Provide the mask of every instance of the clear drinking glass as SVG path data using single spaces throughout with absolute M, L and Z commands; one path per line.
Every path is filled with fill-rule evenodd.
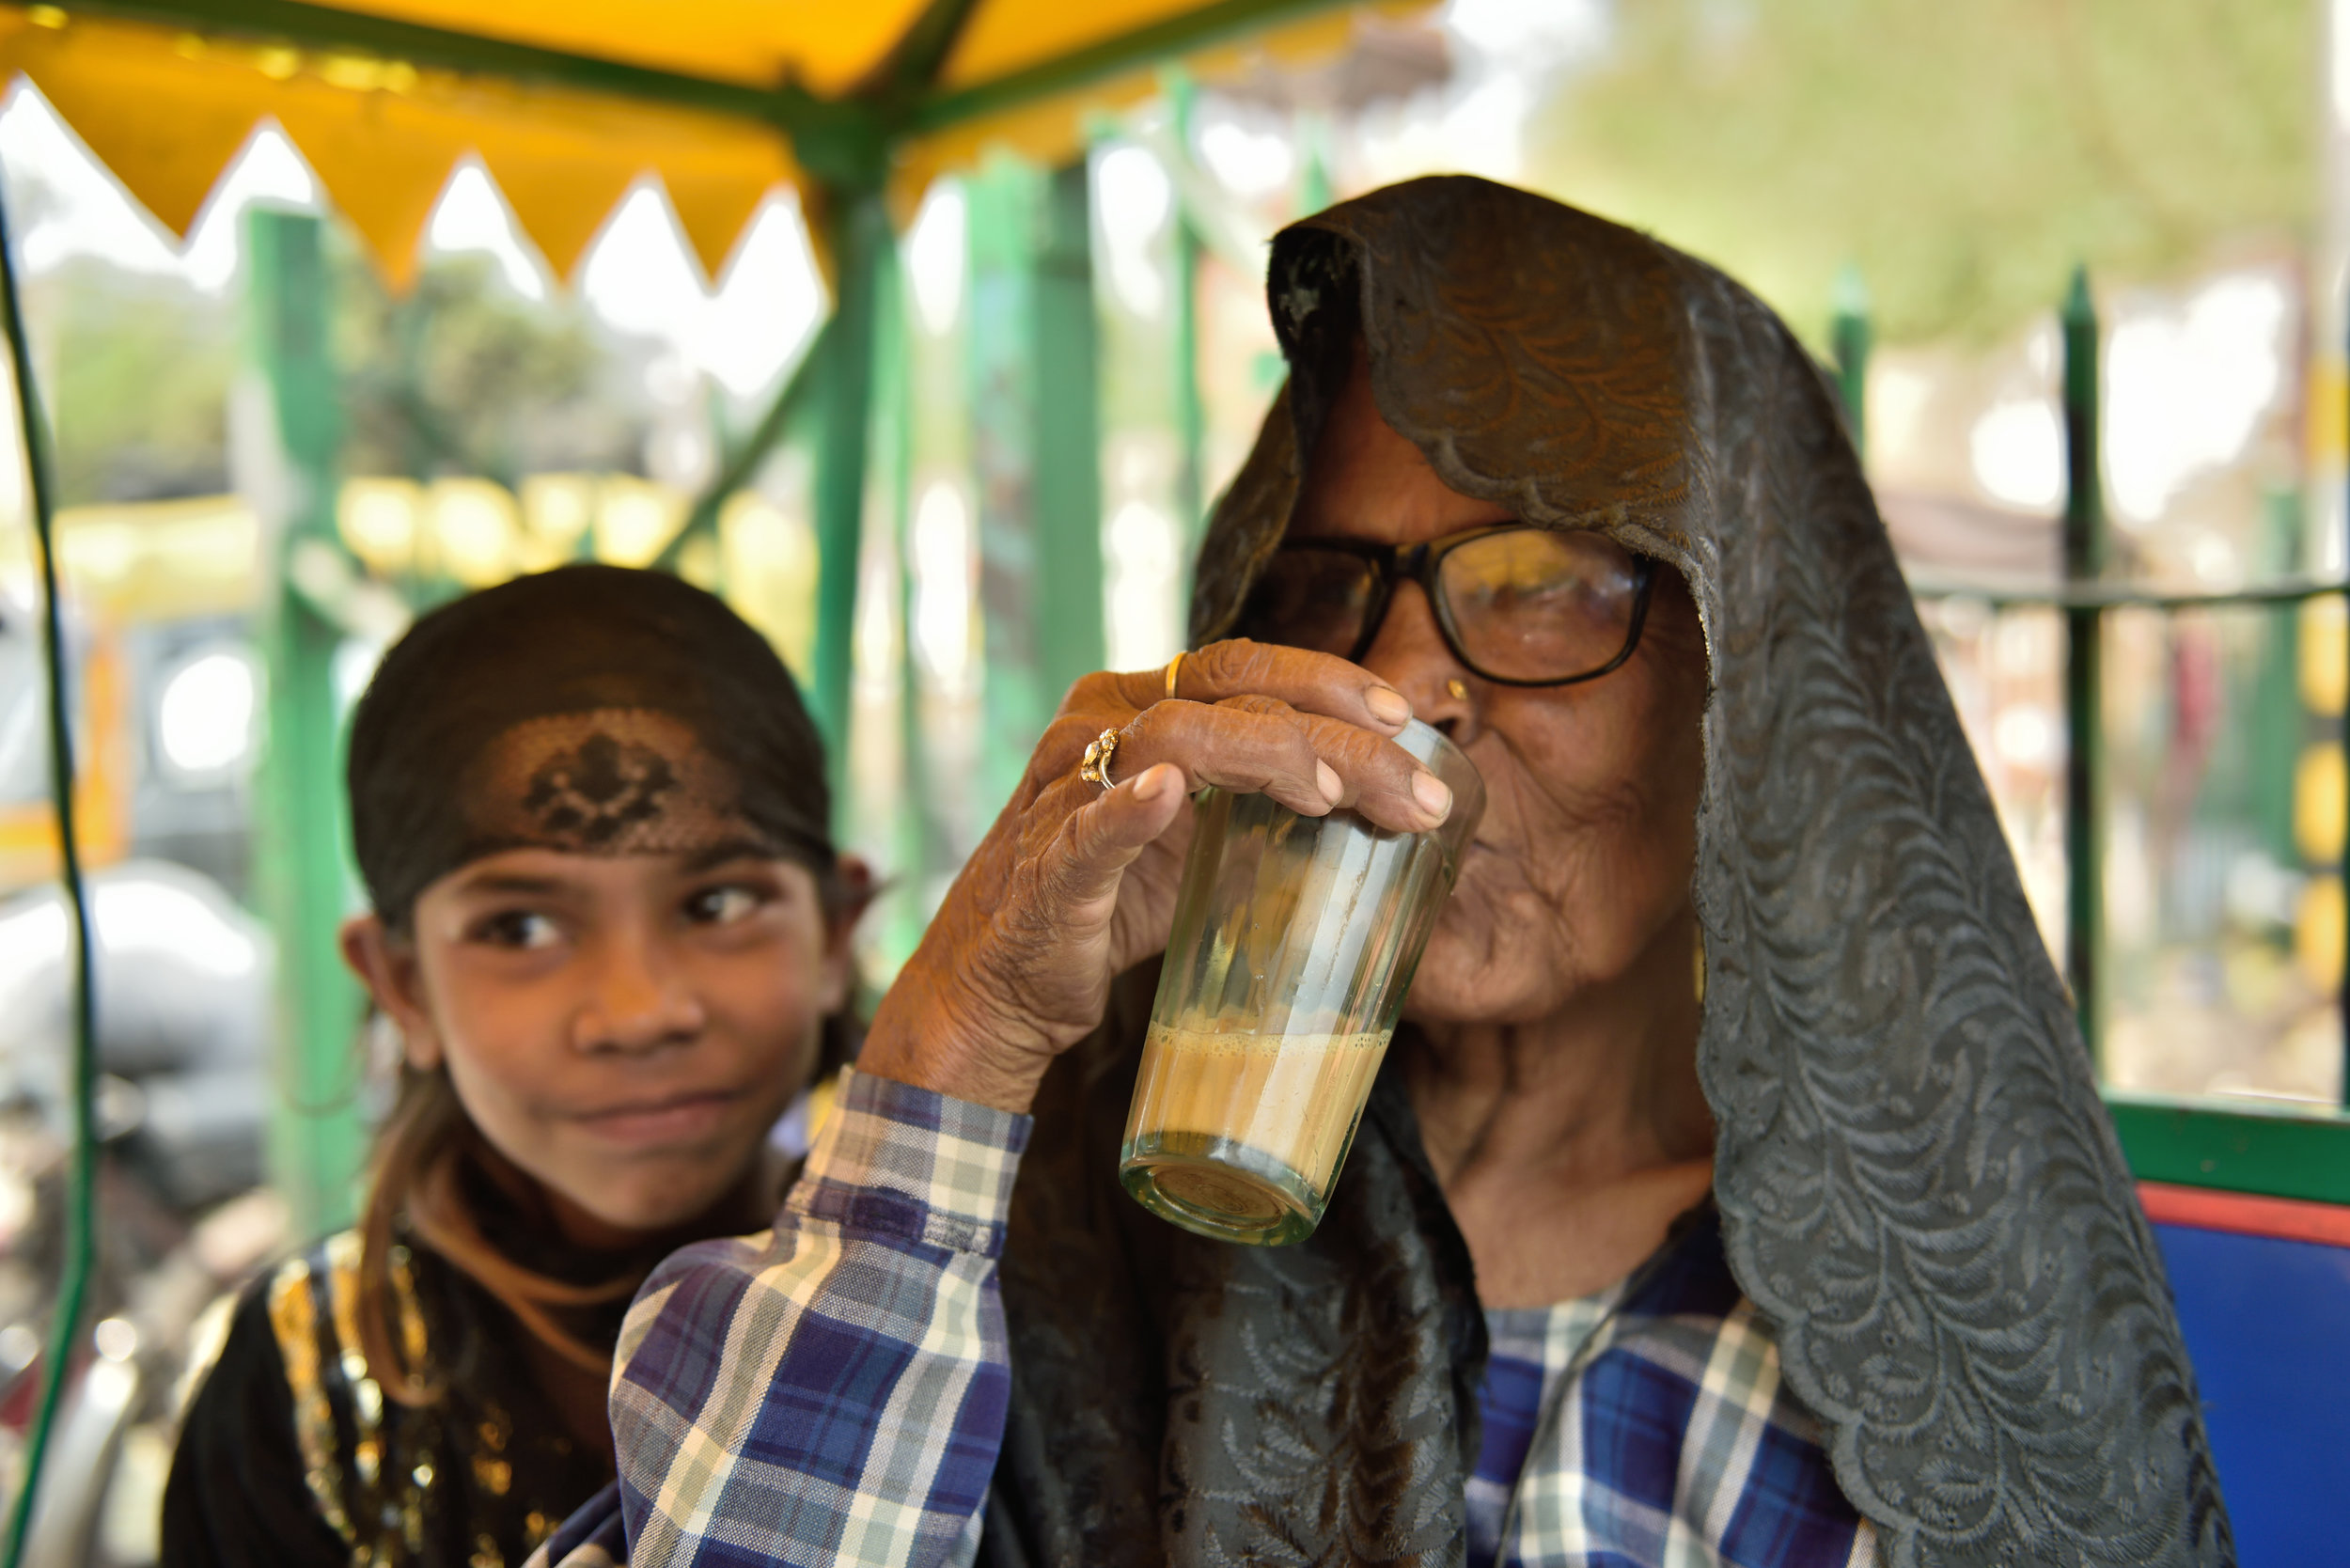
M 1354 1135 L 1415 971 L 1486 803 L 1483 782 L 1465 755 L 1433 728 L 1413 720 L 1396 742 L 1450 787 L 1453 809 L 1440 827 L 1418 834 L 1381 829 L 1350 810 L 1308 819 L 1261 794 L 1203 789 L 1121 1152 L 1120 1182 L 1144 1207 L 1184 1229 L 1220 1239 L 1272 1246 L 1304 1240 L 1317 1226 Z

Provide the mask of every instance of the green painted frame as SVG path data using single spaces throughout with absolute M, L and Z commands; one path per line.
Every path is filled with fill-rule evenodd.
M 2108 1091 L 2105 1098 L 2131 1171 L 2138 1180 L 2339 1204 L 2350 1204 L 2350 1115 L 2195 1099 Z

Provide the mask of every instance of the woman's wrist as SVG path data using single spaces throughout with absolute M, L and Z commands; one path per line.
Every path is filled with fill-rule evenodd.
M 1015 1114 L 1027 1114 L 1054 1051 L 1042 1033 L 941 995 L 924 995 L 932 989 L 902 976 L 877 1012 L 857 1058 L 857 1071 Z

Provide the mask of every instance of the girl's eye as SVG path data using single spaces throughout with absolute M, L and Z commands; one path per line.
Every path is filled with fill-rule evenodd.
M 519 949 L 535 949 L 553 946 L 560 933 L 555 922 L 543 914 L 527 910 L 507 910 L 485 917 L 475 928 L 476 939 L 493 946 Z
M 697 923 L 715 925 L 729 924 L 747 917 L 765 902 L 757 889 L 740 885 L 725 885 L 700 890 L 689 896 L 685 905 L 688 917 Z

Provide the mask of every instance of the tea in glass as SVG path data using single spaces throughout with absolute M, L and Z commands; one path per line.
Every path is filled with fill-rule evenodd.
M 1318 1224 L 1351 1143 L 1418 962 L 1484 808 L 1483 783 L 1465 757 L 1434 729 L 1414 720 L 1396 740 L 1452 790 L 1452 811 L 1439 827 L 1416 834 L 1380 828 L 1350 810 L 1307 819 L 1264 796 L 1207 788 L 1196 799 L 1196 826 L 1121 1150 L 1120 1182 L 1146 1208 L 1185 1229 L 1223 1239 L 1272 1246 L 1304 1239 Z

